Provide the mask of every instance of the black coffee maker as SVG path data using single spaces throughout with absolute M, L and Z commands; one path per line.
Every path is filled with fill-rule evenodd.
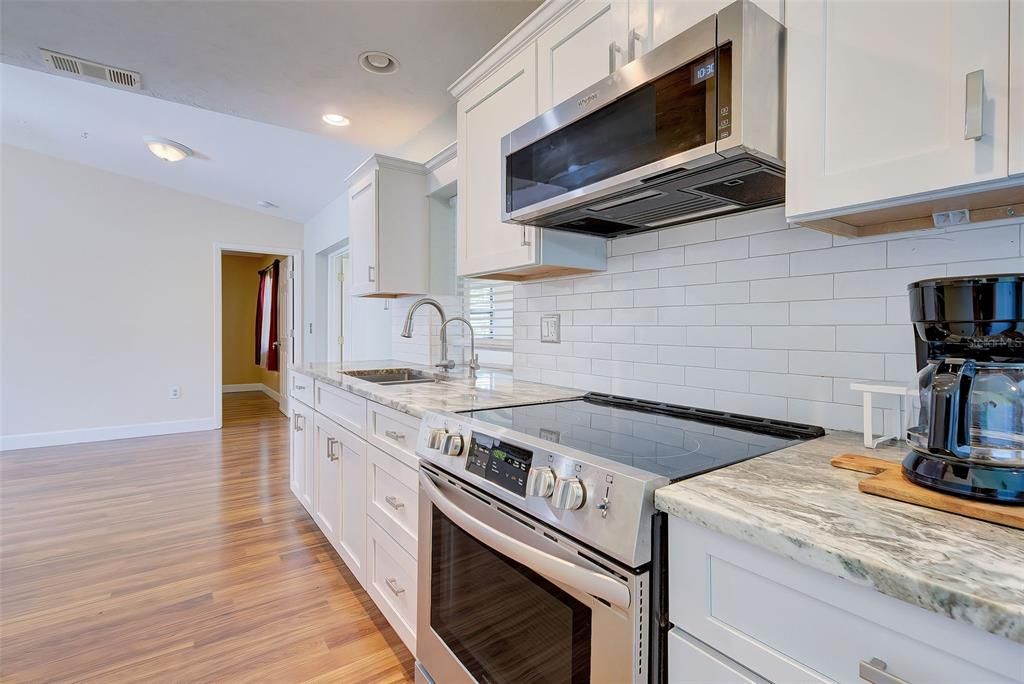
M 965 497 L 1000 502 L 1024 504 L 1024 274 L 998 275 L 924 280 L 909 285 L 911 317 L 916 330 L 918 376 L 916 384 L 921 405 L 917 423 L 908 429 L 907 437 L 912 449 L 903 462 L 904 476 L 917 484 Z

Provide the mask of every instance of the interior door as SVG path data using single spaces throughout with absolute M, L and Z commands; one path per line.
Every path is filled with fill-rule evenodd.
M 787 148 L 787 215 L 794 216 L 922 193 L 1006 177 L 1008 166 L 1008 0 L 848 2 L 840 0 L 805 0 L 787 5 L 788 102 L 801 105 L 787 107 L 787 129 L 801 134 L 789 137 Z
M 328 419 L 316 414 L 315 419 L 316 438 L 315 443 L 315 472 L 314 519 L 327 539 L 337 549 L 338 547 L 338 532 L 340 517 L 340 467 L 341 437 L 344 431 Z
M 537 228 L 506 224 L 501 221 L 501 208 L 504 197 L 500 172 L 502 161 L 500 142 L 504 135 L 533 118 L 537 112 L 536 71 L 536 44 L 527 47 L 460 99 L 458 106 L 458 164 L 459 168 L 458 247 L 458 275 L 471 275 L 499 272 L 536 263 L 537 247 Z
M 352 267 L 352 294 L 357 296 L 378 292 L 377 233 L 376 227 L 377 215 L 377 172 L 374 171 L 361 181 L 351 187 L 349 193 L 349 243 Z
M 585 0 L 545 31 L 537 40 L 538 80 L 538 110 L 544 112 L 607 76 L 625 64 L 631 53 L 629 43 L 629 4 L 627 0 Z

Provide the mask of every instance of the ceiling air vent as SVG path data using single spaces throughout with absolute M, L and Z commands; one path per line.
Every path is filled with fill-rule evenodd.
M 105 65 L 45 49 L 41 49 L 45 62 L 51 66 L 55 71 L 75 76 L 91 78 L 109 83 L 119 87 L 137 90 L 141 89 L 141 75 L 136 72 Z

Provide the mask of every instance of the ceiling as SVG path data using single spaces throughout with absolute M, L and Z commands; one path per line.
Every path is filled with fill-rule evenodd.
M 279 215 L 303 221 L 340 194 L 345 175 L 371 152 L 393 153 L 453 109 L 447 87 L 539 4 L 536 0 L 236 0 L 231 2 L 170 0 L 140 2 L 3 0 L 0 32 L 4 141 L 248 207 L 261 198 L 280 204 Z M 141 73 L 142 94 L 53 74 L 42 58 L 40 47 Z M 178 139 L 202 156 L 169 166 L 151 157 L 141 143 L 142 134 Z M 402 65 L 396 74 L 372 75 L 358 66 L 359 53 L 377 49 L 394 55 Z M 329 127 L 319 119 L 326 112 L 339 112 L 353 121 L 348 127 Z

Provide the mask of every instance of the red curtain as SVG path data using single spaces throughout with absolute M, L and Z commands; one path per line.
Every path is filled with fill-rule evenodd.
M 269 271 L 265 270 L 259 273 L 260 279 L 257 297 L 255 327 L 255 365 L 262 365 L 263 337 L 263 324 L 264 298 L 266 279 L 269 275 Z
M 279 367 L 278 324 L 278 298 L 280 266 L 280 260 L 274 260 L 271 271 L 272 275 L 271 290 L 269 333 L 267 361 L 267 370 L 272 371 L 278 371 Z

